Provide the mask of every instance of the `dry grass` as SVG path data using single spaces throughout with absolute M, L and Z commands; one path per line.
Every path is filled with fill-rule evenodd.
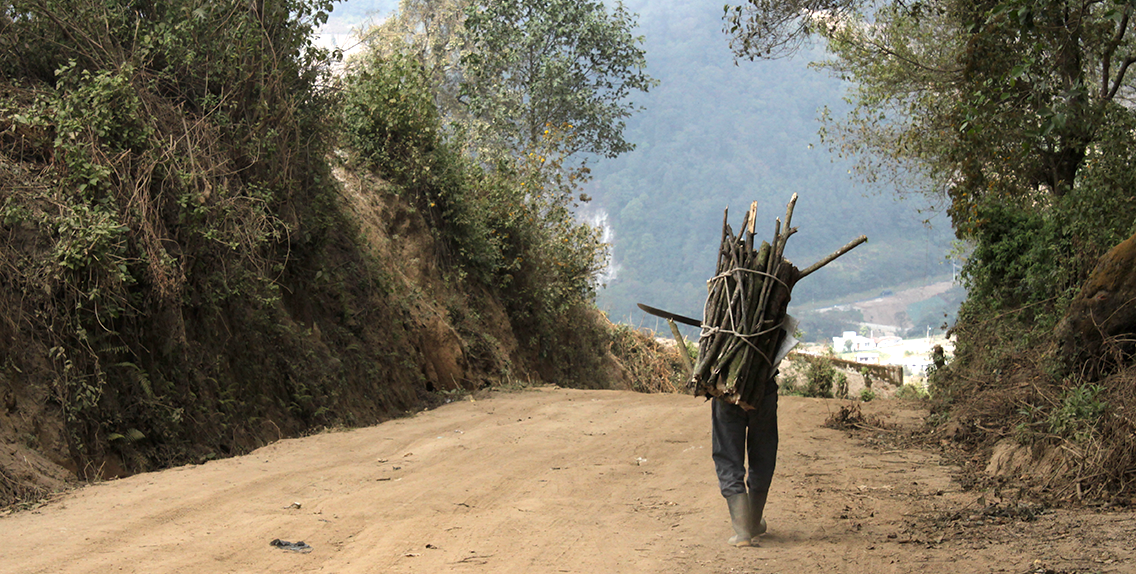
M 632 389 L 641 392 L 656 393 L 661 392 L 680 393 L 686 376 L 686 369 L 683 365 L 677 346 L 662 344 L 653 332 L 637 330 L 629 326 L 611 324 L 610 328 L 612 333 L 611 352 L 632 377 Z
M 1106 362 L 1114 366 L 1112 373 L 1099 378 L 1089 376 L 1095 369 L 1080 368 L 1076 365 L 1058 366 L 1056 342 L 1042 342 L 1026 350 L 1006 355 L 996 363 L 982 363 L 983 367 L 947 368 L 952 399 L 949 419 L 935 434 L 971 452 L 972 471 L 978 475 L 978 483 L 1015 484 L 1039 498 L 1057 503 L 1095 500 L 1136 501 L 1136 367 L 1129 357 L 1112 357 Z M 1024 460 L 1006 469 L 983 470 L 997 443 L 1011 441 L 1030 446 Z M 1101 410 L 1077 407 L 1076 393 L 1092 384 L 1101 387 L 1093 402 L 1102 403 Z M 1120 349 L 1117 341 L 1106 342 L 1105 348 Z

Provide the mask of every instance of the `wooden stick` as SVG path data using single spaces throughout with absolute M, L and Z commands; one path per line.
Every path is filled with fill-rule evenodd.
M 798 196 L 795 192 L 791 198 L 787 206 L 785 218 L 784 223 L 784 227 L 787 228 L 791 227 L 791 221 L 792 217 L 798 197 Z
M 790 237 L 796 230 L 791 228 L 791 222 L 798 196 L 794 192 L 787 206 L 784 223 L 784 228 L 786 231 L 779 246 L 777 246 L 777 258 L 782 259 L 784 251 L 789 235 Z
M 721 267 L 722 257 L 721 245 L 725 244 L 727 234 L 728 224 L 728 206 L 724 211 L 723 223 L 722 230 L 722 238 L 720 244 L 719 256 L 718 261 L 716 265 L 716 270 Z
M 832 261 L 846 253 L 852 249 L 867 241 L 867 235 L 861 235 L 838 250 L 809 267 L 801 271 L 798 279 L 802 279 L 812 273 L 818 270 Z
M 686 367 L 688 376 L 693 375 L 693 363 L 686 346 L 685 341 L 673 319 L 667 319 L 667 322 L 678 346 L 681 358 L 684 365 Z
M 747 250 L 753 250 L 755 227 L 758 203 L 757 201 L 753 201 L 750 206 L 748 218 L 749 218 L 749 224 L 747 228 L 748 233 L 746 241 Z
M 728 223 L 728 211 L 724 215 L 722 241 L 719 247 L 714 279 L 708 284 L 708 292 L 699 343 L 698 364 L 692 365 L 688 388 L 697 394 L 721 396 L 746 408 L 761 405 L 767 380 L 773 376 L 774 366 L 771 362 L 782 338 L 780 327 L 795 283 L 805 275 L 783 258 L 788 239 L 798 231 L 792 224 L 797 197 L 795 193 L 787 205 L 784 220 L 776 219 L 772 240 L 755 250 L 756 203 L 751 203 L 736 236 Z M 840 255 L 838 253 L 806 271 L 811 272 Z

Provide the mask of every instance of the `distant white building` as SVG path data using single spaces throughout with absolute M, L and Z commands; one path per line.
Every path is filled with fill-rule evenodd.
M 905 359 L 902 363 L 903 367 L 912 375 L 917 376 L 923 376 L 927 374 L 928 367 L 933 363 L 929 359 L 912 357 Z
M 881 348 L 891 347 L 899 345 L 903 343 L 903 339 L 901 337 L 892 335 L 884 336 L 875 339 L 876 347 Z
M 833 337 L 833 350 L 837 353 L 855 352 L 876 349 L 877 345 L 876 341 L 868 337 L 864 337 L 853 331 L 845 331 L 841 337 Z
M 894 365 L 903 366 L 906 375 L 920 379 L 926 376 L 928 368 L 931 364 L 930 355 L 933 345 L 941 345 L 949 357 L 953 355 L 954 345 L 952 340 L 941 337 L 910 339 L 903 340 L 890 335 L 873 338 L 864 337 L 855 332 L 845 331 L 842 337 L 832 337 L 832 351 L 844 359 L 867 364 Z

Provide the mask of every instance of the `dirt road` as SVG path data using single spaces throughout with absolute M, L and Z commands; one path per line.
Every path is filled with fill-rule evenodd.
M 281 441 L 244 456 L 83 487 L 37 510 L 0 517 L 0 571 L 26 573 L 137 573 L 322 572 L 341 574 L 391 572 L 772 572 L 929 573 L 1002 572 L 1134 572 L 1136 520 L 1131 512 L 1049 511 L 1028 522 L 981 512 L 978 492 L 962 492 L 936 454 L 919 450 L 875 448 L 821 425 L 838 401 L 781 397 L 782 447 L 768 515 L 770 530 L 757 548 L 735 549 L 723 544 L 730 533 L 725 505 L 716 488 L 710 452 L 709 405 L 687 396 L 545 388 L 462 401 L 371 428 Z M 870 405 L 896 423 L 914 423 L 919 413 L 902 410 L 901 403 L 878 401 Z M 304 554 L 270 546 L 272 539 L 306 542 L 313 550 Z

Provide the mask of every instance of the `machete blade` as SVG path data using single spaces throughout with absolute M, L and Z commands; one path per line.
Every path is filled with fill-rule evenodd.
M 702 323 L 700 320 L 673 313 L 652 307 L 640 303 L 636 305 L 643 311 L 649 314 L 666 319 L 668 319 L 695 327 L 701 327 Z

